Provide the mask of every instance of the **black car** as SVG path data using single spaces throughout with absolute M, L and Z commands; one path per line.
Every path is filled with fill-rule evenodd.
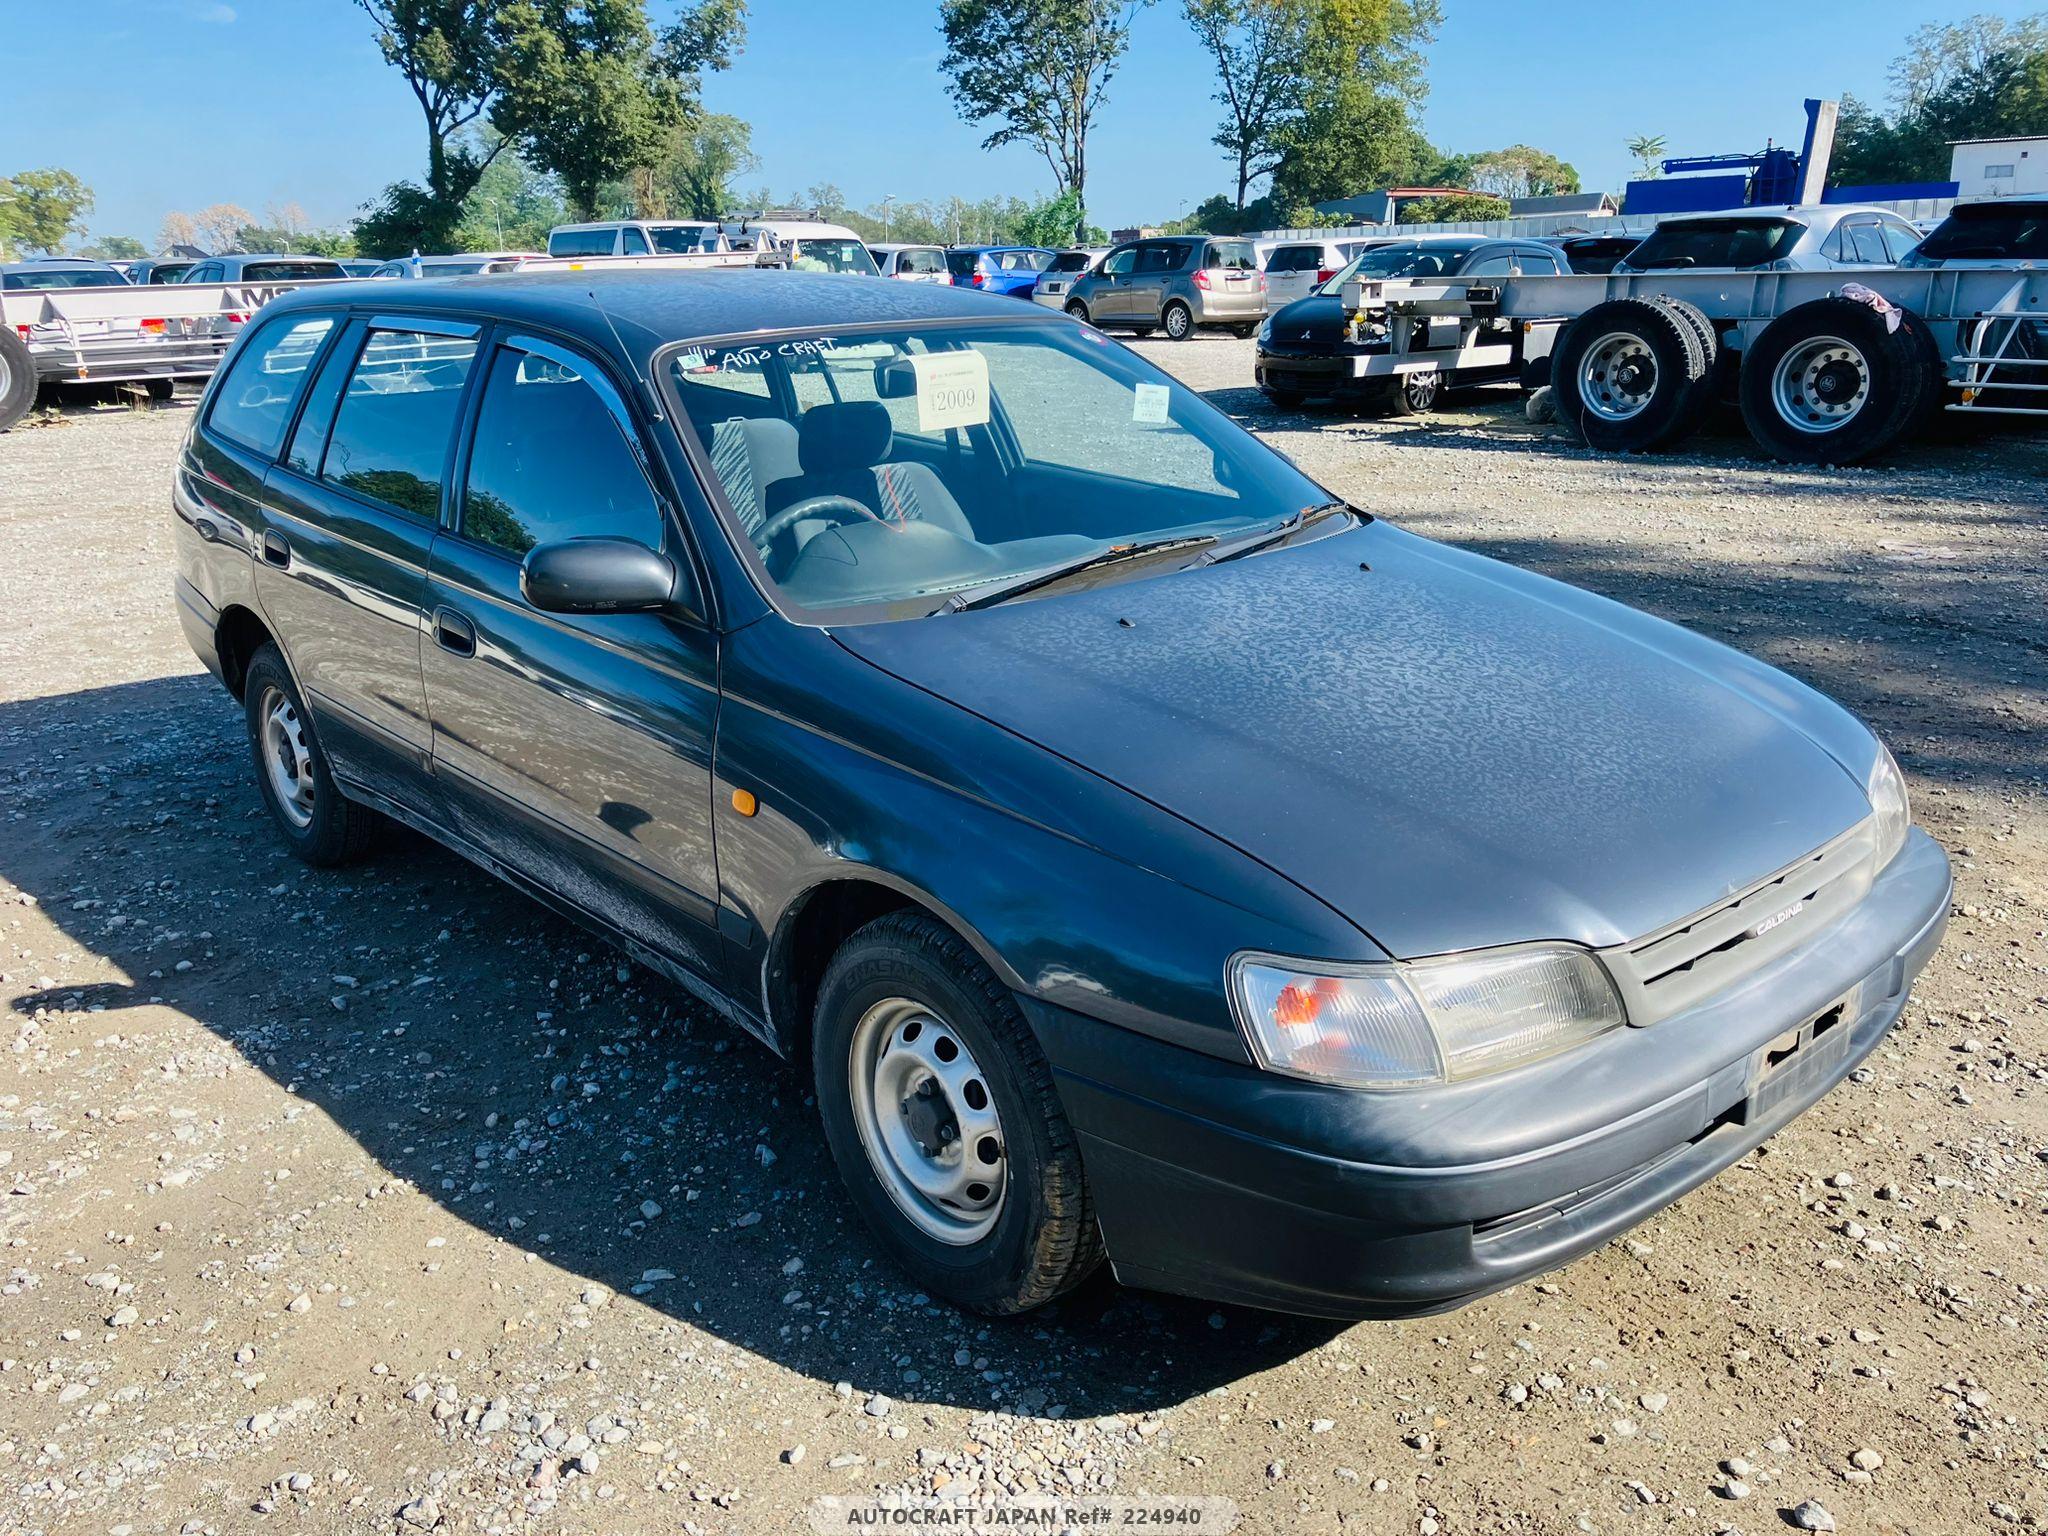
M 971 290 L 796 273 L 513 275 L 299 289 L 258 310 L 198 410 L 174 477 L 179 616 L 195 650 L 242 704 L 258 786 L 283 842 L 315 865 L 346 861 L 396 819 L 598 930 L 798 1066 L 851 1199 L 888 1253 L 932 1292 L 996 1314 L 1031 1308 L 1079 1282 L 1104 1254 L 1127 1282 L 1335 1316 L 1447 1307 L 1585 1253 L 1735 1160 L 1850 1073 L 1883 1039 L 1944 927 L 1950 877 L 1884 747 L 1848 712 L 1756 661 L 1621 606 L 1387 526 L 1335 498 L 1205 400 L 1089 325 Z
M 1496 339 L 1509 350 L 1506 362 L 1452 370 L 1424 369 L 1391 376 L 1361 372 L 1358 361 L 1390 350 L 1384 331 L 1354 332 L 1342 298 L 1345 284 L 1355 278 L 1423 279 L 1505 277 L 1516 273 L 1559 274 L 1567 269 L 1558 249 L 1538 241 L 1441 235 L 1417 237 L 1367 250 L 1307 297 L 1276 311 L 1258 328 L 1255 370 L 1258 387 L 1274 404 L 1291 410 L 1311 397 L 1332 398 L 1393 415 L 1431 410 L 1443 389 L 1524 377 L 1520 329 L 1507 320 L 1495 322 Z M 1433 344 L 1450 345 L 1457 340 L 1457 320 L 1430 320 Z
M 178 282 L 184 274 L 198 264 L 197 258 L 140 259 L 129 263 L 124 269 L 129 282 L 138 285 L 164 285 Z

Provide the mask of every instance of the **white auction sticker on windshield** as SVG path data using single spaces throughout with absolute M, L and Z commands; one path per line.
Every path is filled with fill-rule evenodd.
M 1170 392 L 1169 386 L 1146 383 L 1137 383 L 1135 389 L 1131 419 L 1133 423 L 1166 424 L 1169 420 L 1168 411 Z
M 908 358 L 915 376 L 919 431 L 926 432 L 981 425 L 990 420 L 990 392 L 986 358 L 970 348 L 940 353 L 913 354 Z

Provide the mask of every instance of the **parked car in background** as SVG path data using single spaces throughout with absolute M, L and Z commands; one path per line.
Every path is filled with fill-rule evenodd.
M 128 279 L 117 268 L 106 262 L 74 258 L 44 258 L 35 260 L 0 264 L 0 289 L 12 291 L 129 286 Z
M 1011 297 L 1030 298 L 1040 276 L 1056 258 L 1056 253 L 1044 248 L 1016 246 L 958 246 L 947 249 L 946 257 L 956 285 Z
M 943 246 L 893 243 L 868 246 L 882 277 L 950 287 L 954 281 Z
M 1034 302 L 1056 309 L 1063 309 L 1074 282 L 1081 275 L 1094 270 L 1108 253 L 1109 247 L 1071 248 L 1055 253 L 1052 260 L 1040 274 L 1032 292 Z
M 195 258 L 145 258 L 126 264 L 123 268 L 124 275 L 131 284 L 142 286 L 175 283 L 197 262 Z
M 1113 248 L 1096 269 L 1076 279 L 1065 307 L 1067 313 L 1103 328 L 1128 328 L 1143 336 L 1161 328 L 1173 340 L 1188 340 L 1200 326 L 1226 327 L 1242 337 L 1253 333 L 1264 310 L 1264 279 L 1257 267 L 1254 245 L 1245 238 L 1188 235 L 1144 239 Z
M 1496 341 L 1509 350 L 1507 361 L 1453 371 L 1428 366 L 1390 378 L 1359 376 L 1352 360 L 1390 350 L 1385 330 L 1355 334 L 1341 295 L 1353 277 L 1399 279 L 1504 277 L 1520 273 L 1555 275 L 1565 271 L 1564 255 L 1554 246 L 1532 239 L 1489 239 L 1473 235 L 1433 234 L 1415 236 L 1363 252 L 1310 295 L 1267 317 L 1259 328 L 1254 377 L 1260 389 L 1279 407 L 1292 409 L 1313 396 L 1343 400 L 1389 414 L 1407 414 L 1432 409 L 1443 389 L 1522 377 L 1521 328 L 1509 319 L 1491 321 L 1479 342 Z M 1429 321 L 1434 344 L 1450 345 L 1459 334 L 1457 317 Z
M 859 235 L 847 227 L 814 218 L 768 213 L 728 219 L 722 227 L 733 248 L 782 252 L 793 270 L 868 276 L 880 275 L 876 263 Z
M 1643 236 L 1636 234 L 1587 234 L 1573 236 L 1545 237 L 1544 243 L 1555 245 L 1564 256 L 1569 269 L 1575 273 L 1605 275 L 1642 243 Z
M 1364 250 L 1392 242 L 1395 236 L 1290 242 L 1277 245 L 1268 253 L 1263 269 L 1265 280 L 1265 308 L 1269 313 L 1308 295 Z
M 1872 206 L 1823 204 L 1676 215 L 1665 219 L 1611 270 L 1622 272 L 1707 269 L 1758 270 L 1820 270 L 1838 267 L 1895 265 L 1920 242 L 1920 234 L 1909 221 L 1888 210 Z
M 1999 197 L 1955 204 L 1947 216 L 1899 263 L 1906 267 L 1987 267 L 2011 264 L 2048 264 L 2048 195 Z
M 378 265 L 369 275 L 378 278 L 418 279 L 451 277 L 515 271 L 524 262 L 538 256 L 537 252 L 490 252 L 423 256 L 413 255 Z
M 287 282 L 294 283 L 346 278 L 350 275 L 338 261 L 329 258 L 271 253 L 267 254 L 238 254 L 210 257 L 196 264 L 176 280 L 181 283 L 198 284 Z
M 695 252 L 731 250 L 719 225 L 707 221 L 685 220 L 608 220 L 558 226 L 550 230 L 546 255 L 553 257 L 677 255 Z
M 281 846 L 315 867 L 361 856 L 386 813 L 598 931 L 794 1063 L 853 1212 L 915 1288 L 992 1315 L 1022 1313 L 1078 1286 L 1105 1257 L 1127 1284 L 1331 1317 L 1415 1315 L 1462 1304 L 1586 1255 L 1746 1156 L 1880 1050 L 1948 923 L 1951 875 L 1886 748 L 1850 712 L 1759 660 L 1615 602 L 1399 529 L 1345 503 L 1171 375 L 1057 315 L 928 286 L 744 271 L 701 283 L 623 270 L 594 307 L 584 274 L 298 290 L 264 308 L 195 411 L 169 486 L 180 626 L 243 712 L 253 781 Z M 743 1061 L 720 1075 L 738 1100 L 783 1091 L 791 1078 Z M 691 1234 L 649 1229 L 632 1258 L 683 1267 Z M 829 1231 L 840 1213 L 787 1157 L 808 1224 Z M 336 966 L 357 946 L 341 901 L 322 935 Z M 605 1175 L 622 1205 L 642 1190 L 652 1157 Z M 635 1110 L 661 1113 L 660 1074 L 634 1073 Z M 257 901 L 276 872 L 248 858 L 242 900 Z M 1763 1244 L 1745 1262 L 1808 1262 Z

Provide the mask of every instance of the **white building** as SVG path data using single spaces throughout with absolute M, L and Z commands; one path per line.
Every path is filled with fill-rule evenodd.
M 1959 184 L 1959 198 L 2048 194 L 2048 136 L 2035 136 L 1952 141 L 1951 179 Z

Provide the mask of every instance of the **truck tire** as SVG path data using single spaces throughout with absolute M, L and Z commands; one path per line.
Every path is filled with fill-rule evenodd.
M 10 429 L 26 416 L 33 407 L 38 396 L 38 384 L 34 362 L 25 342 L 10 328 L 0 328 L 0 433 Z
M 1660 295 L 1656 301 L 1686 320 L 1700 338 L 1705 370 L 1700 387 L 1702 398 L 1699 414 L 1703 419 L 1720 393 L 1723 352 L 1718 333 L 1703 311 L 1691 303 L 1666 295 Z
M 1612 452 L 1643 452 L 1667 446 L 1694 431 L 1703 415 L 1707 362 L 1701 336 L 1689 319 L 1661 301 L 1625 298 L 1598 303 L 1570 325 L 1556 346 L 1550 376 L 1560 419 L 1594 449 Z
M 1907 312 L 1894 330 L 1881 312 L 1851 298 L 1827 297 L 1797 306 L 1769 324 L 1744 356 L 1739 391 L 1743 418 L 1754 440 L 1773 457 L 1790 462 L 1833 465 L 1855 463 L 1886 450 L 1914 425 L 1938 379 L 1932 377 L 1924 325 Z

